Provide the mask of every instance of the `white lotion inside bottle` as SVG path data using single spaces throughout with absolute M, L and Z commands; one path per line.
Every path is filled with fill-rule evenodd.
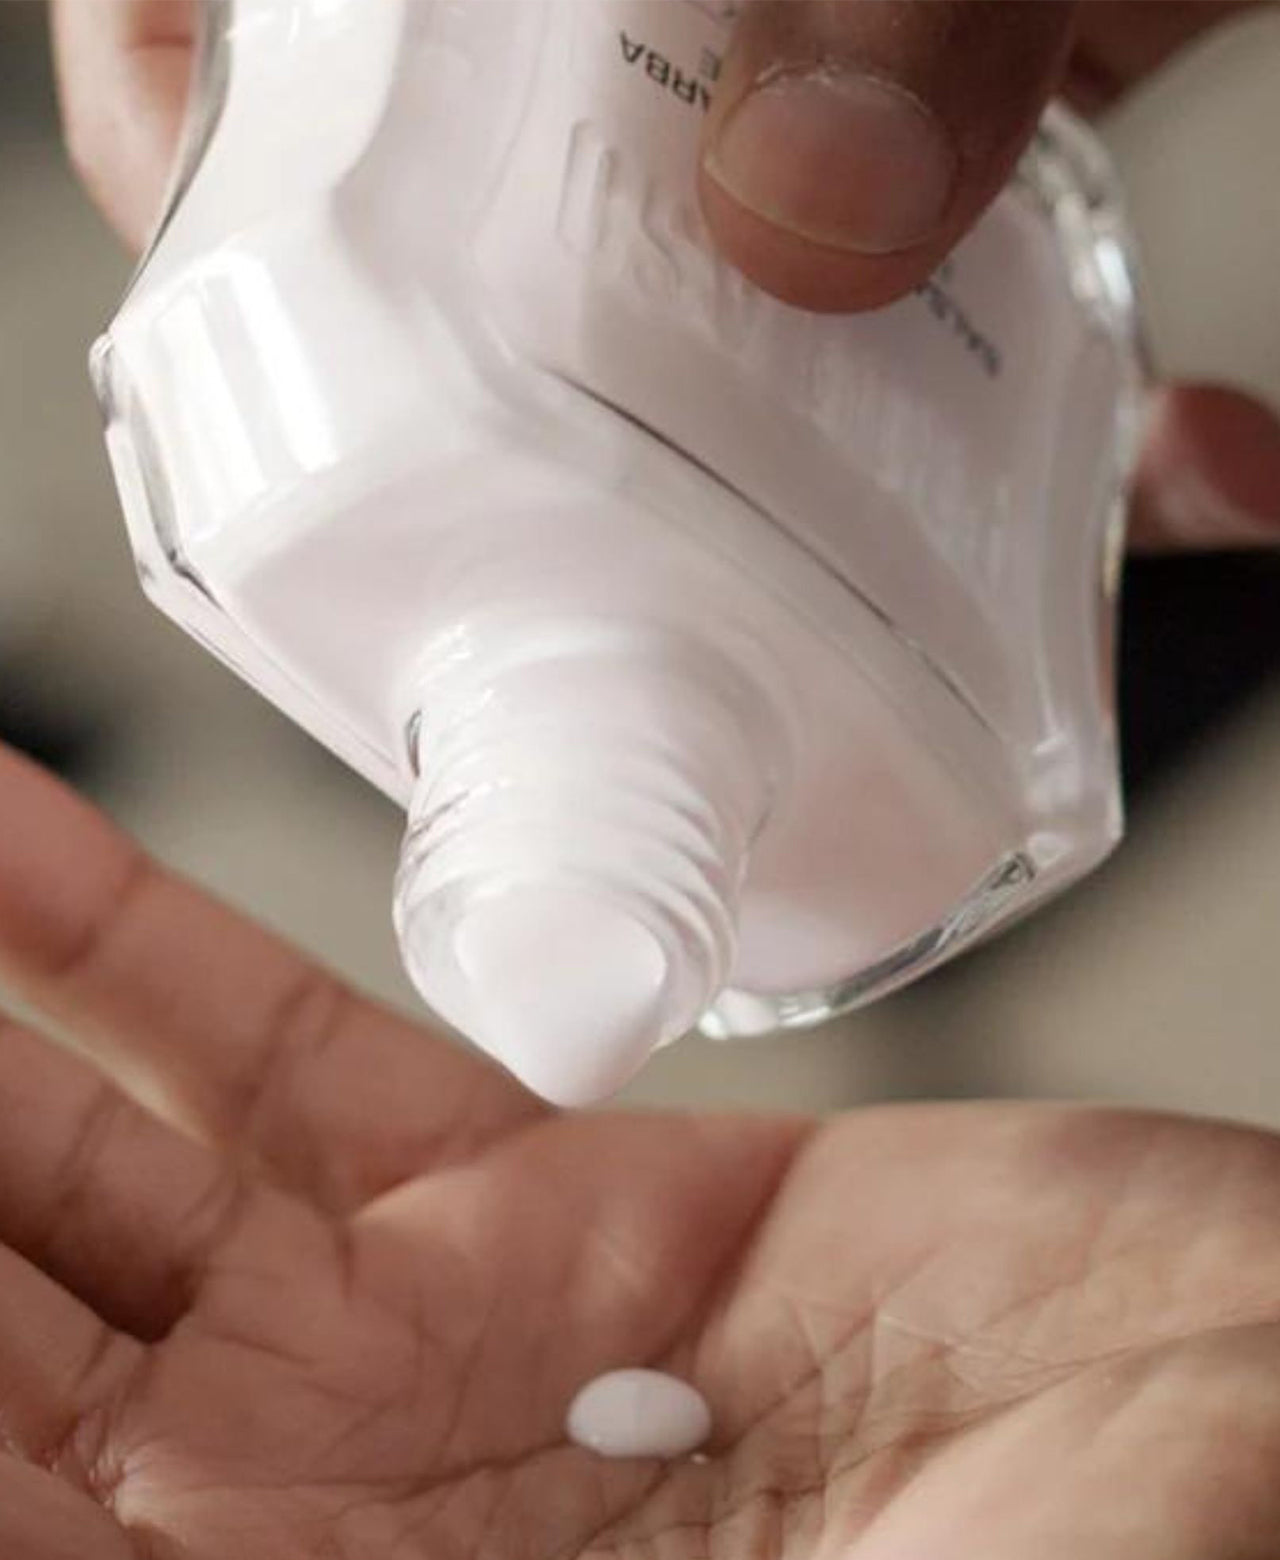
M 112 453 L 144 582 L 159 603 L 411 815 L 395 910 L 407 964 L 428 1002 L 543 1093 L 577 1104 L 616 1088 L 659 1045 L 697 1023 L 719 1035 L 812 1021 L 895 986 L 1085 872 L 1117 839 L 1120 820 L 1108 678 L 1119 508 L 1136 380 L 1127 254 L 1104 161 L 1082 131 L 1053 115 L 1012 187 L 929 287 L 872 317 L 816 320 L 755 292 L 712 253 L 693 196 L 698 124 L 711 90 L 730 8 L 688 0 L 493 0 L 461 6 L 393 0 L 242 0 L 212 22 L 201 127 L 177 206 L 94 359 Z M 341 78 L 353 94 L 331 136 L 309 137 L 303 120 Z M 298 135 L 269 133 L 282 102 Z

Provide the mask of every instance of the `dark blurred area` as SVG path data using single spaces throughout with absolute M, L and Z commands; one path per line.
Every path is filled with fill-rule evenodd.
M 1209 740 L 1225 721 L 1259 697 L 1280 674 L 1280 555 L 1259 552 L 1133 559 L 1126 570 L 1120 644 L 1119 699 L 1126 786 L 1131 812 L 1197 745 Z

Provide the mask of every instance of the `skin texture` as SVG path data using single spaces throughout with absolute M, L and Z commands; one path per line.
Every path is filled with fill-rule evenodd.
M 31 1560 L 605 1560 L 837 1560 L 1078 1560 L 1261 1560 L 1280 1551 L 1280 1233 L 1280 1139 L 1194 1120 L 1004 1105 L 873 1109 L 833 1120 L 550 1114 L 479 1060 L 355 997 L 269 936 L 156 870 L 100 815 L 24 761 L 7 754 L 0 772 L 0 844 L 0 961 L 8 988 L 83 1051 L 79 1059 L 17 1022 L 0 1031 L 0 1553 Z M 602 1462 L 564 1440 L 564 1409 L 586 1379 L 624 1363 L 671 1369 L 707 1394 L 716 1422 L 705 1463 Z M 130 1100 L 103 1072 L 129 1079 Z

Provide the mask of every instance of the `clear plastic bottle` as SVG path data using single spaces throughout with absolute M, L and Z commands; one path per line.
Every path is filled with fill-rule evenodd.
M 894 987 L 1078 877 L 1112 848 L 1121 827 L 1111 695 L 1113 601 L 1139 376 L 1128 248 L 1105 158 L 1085 130 L 1052 111 L 1014 182 L 939 274 L 916 295 L 868 317 L 814 318 L 757 292 L 711 252 L 693 194 L 696 142 L 732 9 L 710 0 L 239 0 L 213 9 L 184 174 L 163 229 L 93 359 L 110 449 L 144 585 L 162 608 L 409 813 L 395 917 L 407 965 L 429 1004 L 550 1098 L 578 1103 L 611 1091 L 661 1045 L 698 1023 L 717 1036 L 813 1022 Z

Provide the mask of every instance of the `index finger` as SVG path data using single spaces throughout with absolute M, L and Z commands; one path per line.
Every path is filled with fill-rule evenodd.
M 504 1074 L 438 1035 L 362 998 L 285 943 L 153 863 L 102 815 L 34 765 L 0 748 L 0 976 L 19 995 L 63 1026 L 88 1054 L 168 1117 L 202 1140 L 246 1150 L 288 1186 L 331 1212 L 344 1212 L 403 1179 L 478 1151 L 486 1143 L 536 1114 L 538 1106 Z

